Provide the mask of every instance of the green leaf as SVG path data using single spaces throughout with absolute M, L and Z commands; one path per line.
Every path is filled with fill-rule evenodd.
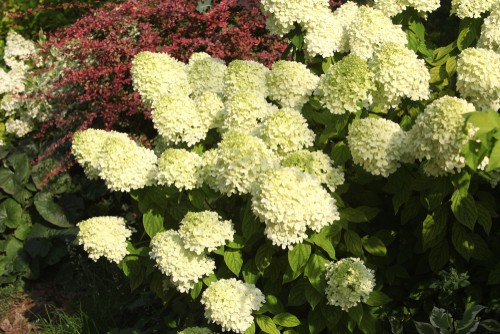
M 258 310 L 258 314 L 262 314 L 268 312 L 272 314 L 276 314 L 283 313 L 284 311 L 284 307 L 280 300 L 275 296 L 273 295 L 267 294 L 265 298 L 266 300 L 265 304 Z
M 473 198 L 470 194 L 464 194 L 458 190 L 453 193 L 451 200 L 451 208 L 453 213 L 457 220 L 472 231 L 477 220 L 478 216 L 478 211 L 475 202 Z
M 454 246 L 458 253 L 464 257 L 468 262 L 475 250 L 475 246 L 471 234 L 473 233 L 468 232 L 461 224 L 454 223 L 452 227 L 452 242 Z
M 0 203 L 0 231 L 4 230 L 6 226 L 13 229 L 16 228 L 25 221 L 23 214 L 23 210 L 21 206 L 17 202 L 10 198 Z
M 255 323 L 253 321 L 251 325 L 244 333 L 245 334 L 254 334 L 256 329 L 255 327 Z
M 340 308 L 335 306 L 328 305 L 325 303 L 321 303 L 320 306 L 322 314 L 327 323 L 328 328 L 331 330 L 335 328 L 338 328 L 338 324 L 342 317 L 342 312 Z
M 263 315 L 257 315 L 255 318 L 257 324 L 263 332 L 271 334 L 280 334 L 280 332 L 271 318 L 267 316 Z
M 234 249 L 243 249 L 245 246 L 245 239 L 241 236 L 237 234 L 235 234 L 232 241 L 228 242 L 226 246 L 229 248 Z
M 21 183 L 26 183 L 30 177 L 31 171 L 31 167 L 27 155 L 23 153 L 19 153 L 21 154 L 16 154 L 9 156 L 7 160 L 8 160 L 11 165 L 13 169 L 15 174 L 15 178 Z
M 490 213 L 488 209 L 481 204 L 477 203 L 476 202 L 476 206 L 478 211 L 478 218 L 477 222 L 482 226 L 486 234 L 489 235 L 492 225 L 492 218 Z
M 135 290 L 137 288 L 141 285 L 145 278 L 145 270 L 141 264 L 139 257 L 133 256 L 126 256 L 120 263 L 123 273 L 128 277 L 130 285 L 131 290 Z
M 307 284 L 304 291 L 305 297 L 307 301 L 310 305 L 313 310 L 320 302 L 324 297 L 324 292 L 320 292 L 310 284 Z
M 500 332 L 500 322 L 497 321 L 492 319 L 487 319 L 480 322 L 480 325 L 489 331 L 494 332 Z
M 247 239 L 249 239 L 253 234 L 258 233 L 258 232 L 262 225 L 254 216 L 251 210 L 251 202 L 249 201 L 242 211 L 242 216 L 241 220 L 242 222 L 242 230 L 243 236 Z
M 449 58 L 448 58 L 445 65 L 446 72 L 447 72 L 449 76 L 452 76 L 456 71 L 457 62 L 456 59 L 458 57 L 454 56 Z
M 496 169 L 500 168 L 500 141 L 497 141 L 494 146 L 491 152 L 489 158 L 489 162 L 486 171 L 489 172 Z
M 457 48 L 461 51 L 467 48 L 472 45 L 475 40 L 479 37 L 481 22 L 480 24 L 480 20 L 476 19 L 468 18 L 464 18 L 460 23 L 459 30 L 459 34 L 457 40 Z
M 387 250 L 385 245 L 384 244 L 380 239 L 375 236 L 365 236 L 362 240 L 363 246 L 367 252 L 375 256 L 384 256 L 387 254 Z
M 344 240 L 346 244 L 348 250 L 353 254 L 359 257 L 363 257 L 362 243 L 361 239 L 357 233 L 351 230 L 346 230 L 344 236 Z
M 322 293 L 324 291 L 326 283 L 325 283 L 323 274 L 326 270 L 325 265 L 330 262 L 324 257 L 318 254 L 313 254 L 309 259 L 304 269 L 304 274 L 308 279 L 312 286 Z
M 273 255 L 276 251 L 275 247 L 268 243 L 264 243 L 266 244 L 261 245 L 257 250 L 255 258 L 255 263 L 259 271 L 262 272 L 271 264 L 272 257 Z
M 381 291 L 375 290 L 370 293 L 370 294 L 368 298 L 365 302 L 365 304 L 370 305 L 368 306 L 376 307 L 384 305 L 392 301 L 392 299 L 384 293 Z
M 224 261 L 229 269 L 237 276 L 238 276 L 242 267 L 243 263 L 243 257 L 241 251 L 237 250 L 226 250 L 224 253 Z
M 358 223 L 365 222 L 369 222 L 379 214 L 380 209 L 373 207 L 363 206 L 355 208 L 346 208 L 340 211 L 340 215 L 341 219 L 345 219 L 349 222 Z
M 475 133 L 475 136 L 482 135 L 500 128 L 500 115 L 496 112 L 491 110 L 487 112 L 473 112 L 466 115 L 466 122 L 471 123 L 475 126 L 474 127 L 478 129 Z
M 320 309 L 319 308 L 315 309 L 314 308 L 308 312 L 308 321 L 309 333 L 312 334 L 318 334 L 322 332 L 325 328 L 327 326 L 327 322 L 326 322 Z
M 150 238 L 152 238 L 159 232 L 163 230 L 163 223 L 164 219 L 163 215 L 153 210 L 150 210 L 143 214 L 143 224 L 146 232 Z
M 277 324 L 284 327 L 295 327 L 300 325 L 301 323 L 299 319 L 294 315 L 290 313 L 285 312 L 277 314 L 273 317 L 273 321 Z
M 357 305 L 348 309 L 348 314 L 349 318 L 353 320 L 356 324 L 359 324 L 363 316 L 363 308 L 361 303 L 358 303 Z
M 0 168 L 0 188 L 6 193 L 12 195 L 14 195 L 24 190 L 24 188 L 21 182 L 20 182 L 15 178 L 15 174 L 10 170 L 5 168 Z
M 500 284 L 500 263 L 497 263 L 494 268 L 490 271 L 488 278 L 488 282 L 486 282 L 490 285 L 495 285 Z
M 200 189 L 193 189 L 188 191 L 188 198 L 191 203 L 195 208 L 200 209 L 204 209 L 206 208 L 205 199 L 206 196 L 204 192 Z
M 358 325 L 360 330 L 365 334 L 376 334 L 377 332 L 377 323 L 376 321 L 370 313 L 365 311 L 361 320 Z
M 337 165 L 341 165 L 339 166 L 345 165 L 346 162 L 351 159 L 351 154 L 349 149 L 347 145 L 344 141 L 341 141 L 333 145 L 330 155 L 330 156 L 335 163 Z
M 304 280 L 300 280 L 296 283 L 298 284 L 293 285 L 289 292 L 287 305 L 290 306 L 299 306 L 304 304 L 307 300 L 305 294 L 305 290 L 307 286 L 310 286 L 308 282 Z
M 435 328 L 431 325 L 430 324 L 421 322 L 413 321 L 417 330 L 418 333 L 421 334 L 438 334 L 438 333 Z
M 34 202 L 36 208 L 40 215 L 47 221 L 56 226 L 61 227 L 74 227 L 69 222 L 66 217 L 62 209 L 53 199 L 53 195 L 49 193 L 40 192 L 35 195 Z
M 306 264 L 310 256 L 311 252 L 311 245 L 303 243 L 301 244 L 295 245 L 293 249 L 288 251 L 288 261 L 291 268 L 294 272 L 300 271 Z
M 479 313 L 487 307 L 480 305 L 472 305 L 474 306 L 467 307 L 465 311 L 461 320 L 456 321 L 455 328 L 457 333 L 464 334 L 474 332 L 477 327 L 478 327 L 479 323 L 476 318 Z
M 319 247 L 326 252 L 331 259 L 335 259 L 335 249 L 332 243 L 332 239 L 331 238 L 327 238 L 323 233 L 316 233 L 311 236 L 310 239 L 315 245 Z
M 199 280 L 201 281 L 196 282 L 193 287 L 189 292 L 192 299 L 195 300 L 200 294 L 203 287 L 203 281 Z
M 445 309 L 434 307 L 432 311 L 431 312 L 430 318 L 430 322 L 433 326 L 442 330 L 448 330 L 452 329 L 453 323 L 453 319 L 449 313 L 447 313 Z
M 23 243 L 15 238 L 10 236 L 9 235 L 7 242 L 6 241 L 5 252 L 7 257 L 11 259 L 13 259 L 19 256 L 23 249 Z
M 424 250 L 432 246 L 438 242 L 445 236 L 446 232 L 446 219 L 443 214 L 438 213 L 434 213 L 434 215 L 428 215 L 425 219 L 422 224 L 422 246 Z
M 450 259 L 449 252 L 448 242 L 444 239 L 439 243 L 436 246 L 432 247 L 429 253 L 429 266 L 431 270 L 435 273 L 437 273 L 447 264 Z
M 212 0 L 198 0 L 196 8 L 197 11 L 202 14 L 209 10 L 209 9 L 212 5 Z

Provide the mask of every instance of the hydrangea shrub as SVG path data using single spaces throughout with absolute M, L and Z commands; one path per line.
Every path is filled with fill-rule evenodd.
M 497 51 L 480 47 L 482 15 L 496 15 L 489 3 L 449 2 L 440 8 L 435 2 L 377 1 L 374 7 L 347 2 L 334 11 L 328 1 L 262 0 L 261 5 L 271 32 L 290 37 L 290 60 L 281 59 L 269 68 L 252 60 L 227 61 L 204 52 L 193 53 L 186 64 L 164 52 L 143 51 L 133 60 L 133 86 L 151 108 L 152 124 L 159 134 L 154 150 L 135 143 L 123 132 L 106 132 L 101 134 L 134 143 L 110 148 L 90 134 L 102 131 L 89 129 L 76 133 L 72 153 L 90 176 L 103 178 L 110 189 L 130 192 L 143 219 L 127 222 L 138 229 L 127 246 L 129 253 L 119 264 L 135 289 L 144 283 L 164 302 L 170 313 L 165 322 L 175 332 L 298 333 L 372 333 L 417 331 L 433 305 L 452 310 L 465 310 L 470 303 L 487 305 L 492 319 L 498 316 L 499 283 L 497 207 L 500 160 L 498 138 L 499 120 L 494 68 L 486 72 L 484 60 L 494 63 Z M 446 10 L 458 20 L 456 39 L 449 45 L 436 45 L 443 40 L 432 30 L 441 20 L 436 10 Z M 437 282 L 449 271 L 471 273 L 471 285 L 449 287 L 457 298 L 447 298 Z M 158 160 L 148 162 L 152 174 L 125 165 L 144 160 L 142 150 L 154 151 Z M 124 175 L 135 176 L 133 187 L 119 189 L 113 181 Z M 493 328 L 494 321 L 483 321 L 484 328 Z M 481 82 L 471 87 L 465 82 Z

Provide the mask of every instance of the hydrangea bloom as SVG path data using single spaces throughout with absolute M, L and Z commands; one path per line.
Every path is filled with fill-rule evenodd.
M 223 122 L 225 113 L 225 108 L 224 103 L 222 99 L 218 94 L 208 91 L 206 91 L 200 95 L 195 98 L 196 107 L 203 120 L 206 120 L 202 123 L 207 124 L 209 129 L 214 128 L 218 128 L 222 127 Z
M 391 43 L 387 43 L 377 48 L 369 64 L 375 80 L 377 89 L 374 98 L 378 103 L 385 107 L 388 106 L 395 107 L 400 103 L 402 98 L 408 98 L 415 101 L 425 99 L 429 97 L 430 91 L 429 87 L 430 75 L 423 59 L 418 59 L 416 54 L 404 46 Z
M 202 159 L 201 177 L 204 183 L 214 189 L 217 189 L 217 175 L 215 166 L 216 166 L 218 158 L 218 149 L 211 149 L 203 152 Z
M 78 131 L 74 133 L 72 143 L 72 152 L 75 157 L 77 162 L 83 167 L 87 178 L 92 179 L 97 179 L 99 176 L 99 167 L 98 162 L 101 151 L 105 141 L 111 137 L 119 137 L 124 140 L 128 140 L 128 136 L 127 134 L 114 131 L 110 131 L 110 132 L 98 129 L 89 129 L 82 131 Z
M 212 169 L 207 173 L 215 179 L 216 185 L 215 189 L 225 194 L 230 195 L 234 193 L 238 193 L 242 194 L 249 193 L 255 182 L 260 174 L 279 165 L 279 160 L 261 139 L 252 136 L 238 131 L 229 131 L 224 136 L 218 147 L 216 161 Z
M 486 110 L 491 109 L 496 110 L 500 109 L 500 55 L 494 51 L 480 48 L 467 48 L 461 52 L 457 61 L 457 88 L 463 98 L 469 98 L 472 103 L 480 110 Z
M 337 31 L 342 30 L 342 23 L 328 10 L 320 9 L 315 11 L 311 20 L 307 21 L 303 25 L 306 31 L 304 37 L 304 44 L 306 53 L 309 57 L 313 57 L 320 54 L 323 58 L 325 58 L 332 56 L 334 52 L 341 48 L 342 40 L 342 35 L 337 34 Z
M 259 129 L 259 137 L 266 143 L 268 147 L 279 154 L 295 151 L 303 148 L 312 146 L 315 138 L 314 132 L 308 128 L 307 122 L 300 112 L 296 110 L 288 108 L 284 108 L 278 110 L 266 118 Z
M 307 150 L 301 150 L 294 152 L 288 153 L 283 159 L 281 163 L 283 167 L 295 167 L 306 173 L 316 176 L 321 183 L 326 185 L 332 192 L 335 191 L 336 187 L 344 183 L 345 180 L 343 171 L 339 168 L 333 167 L 333 162 L 327 155 L 320 151 L 311 152 Z
M 177 334 L 214 334 L 211 330 L 205 327 L 190 327 L 188 328 L 183 329 L 185 330 L 179 331 L 178 330 Z
M 262 222 L 266 223 L 265 234 L 275 245 L 292 248 L 294 244 L 301 243 L 303 239 L 307 237 L 306 231 L 308 227 L 317 232 L 339 218 L 335 201 L 321 185 L 316 177 L 305 173 L 296 168 L 290 167 L 282 167 L 268 172 L 262 175 L 254 190 L 251 203 L 252 210 Z
M 158 161 L 158 172 L 157 176 L 158 184 L 163 185 L 165 184 L 169 186 L 174 185 L 179 189 L 192 189 L 202 184 L 201 170 L 203 163 L 202 159 L 198 154 L 182 149 L 169 148 L 163 152 Z
M 261 291 L 252 284 L 245 283 L 234 278 L 229 279 L 222 279 L 211 284 L 202 294 L 201 301 L 205 308 L 205 315 L 206 319 L 221 326 L 223 331 L 233 331 L 239 333 L 244 333 L 250 327 L 254 320 L 251 312 L 257 310 L 265 303 L 265 296 Z
M 356 17 L 358 13 L 359 7 L 356 3 L 351 1 L 347 1 L 334 11 L 333 15 L 335 19 L 340 25 L 340 29 L 335 32 L 339 41 L 337 47 L 335 51 L 339 52 L 346 53 L 350 51 L 348 30 L 352 22 Z
M 404 11 L 406 8 L 408 4 L 408 0 L 375 0 L 374 3 L 374 8 L 379 10 L 383 12 L 386 16 L 391 17 L 392 17 Z
M 467 129 L 467 133 L 463 133 L 464 120 L 463 114 L 475 111 L 474 106 L 466 101 L 456 97 L 445 96 L 434 101 L 425 108 L 424 112 L 418 115 L 414 125 L 410 131 L 408 143 L 412 144 L 411 150 L 416 158 L 420 160 L 427 159 L 423 169 L 428 175 L 435 176 L 443 175 L 454 172 L 455 170 L 460 171 L 465 165 L 465 159 L 460 153 L 462 147 L 472 136 L 474 131 L 471 124 Z
M 397 170 L 400 165 L 399 161 L 406 149 L 404 145 L 406 142 L 405 138 L 406 134 L 397 123 L 381 118 L 366 118 L 353 121 L 350 128 L 348 138 L 348 144 L 354 163 L 362 166 L 364 170 L 374 175 L 381 175 L 386 177 Z
M 292 61 L 279 60 L 273 64 L 271 72 L 268 73 L 267 78 L 267 83 L 269 91 L 269 98 L 278 103 L 280 106 L 292 108 L 300 110 L 304 104 L 308 101 L 309 97 L 315 89 L 318 82 L 319 78 L 310 71 L 304 64 Z
M 332 65 L 324 75 L 322 75 L 315 93 L 331 113 L 336 114 L 342 114 L 347 111 L 351 112 L 355 112 L 362 106 L 366 107 L 371 103 L 372 99 L 371 93 L 375 88 L 373 77 L 365 60 L 355 55 L 348 55 L 338 62 Z
M 452 0 L 451 3 L 452 8 L 451 9 L 451 14 L 456 14 L 459 18 L 463 19 L 467 17 L 470 18 L 477 18 L 481 17 L 481 14 L 491 10 L 498 1 L 496 0 Z
M 33 122 L 24 120 L 16 119 L 9 119 L 5 124 L 5 130 L 7 133 L 11 133 L 15 135 L 17 137 L 22 137 L 26 135 L 28 133 L 33 130 Z
M 431 12 L 437 10 L 441 5 L 440 0 L 408 0 L 408 5 L 413 8 L 420 12 Z
M 484 22 L 481 28 L 481 32 L 479 40 L 478 39 L 477 47 L 492 50 L 496 52 L 500 52 L 500 4 L 494 7 L 489 16 L 485 18 Z
M 213 119 L 202 113 L 196 106 L 196 102 L 186 95 L 176 94 L 167 94 L 159 96 L 153 103 L 152 118 L 155 127 L 166 143 L 175 143 L 184 142 L 191 146 L 205 138 Z
M 122 136 L 111 135 L 104 141 L 97 158 L 97 168 L 99 171 L 99 177 L 103 179 L 110 190 L 117 191 L 128 192 L 133 189 L 140 189 L 155 183 L 157 168 L 157 158 L 153 151 L 139 145 L 130 139 Z
M 157 233 L 151 240 L 151 249 L 150 256 L 156 263 L 162 273 L 170 277 L 171 282 L 175 285 L 178 291 L 183 292 L 189 291 L 203 276 L 210 275 L 215 270 L 215 261 L 204 255 L 199 255 L 194 252 L 187 249 L 178 231 L 168 230 Z
M 231 220 L 222 220 L 220 216 L 215 212 L 209 211 L 204 211 L 202 212 L 188 212 L 180 222 L 179 233 L 184 242 L 185 248 L 186 248 L 198 254 L 202 254 L 205 250 L 211 252 L 215 250 L 220 246 L 224 245 L 226 241 L 232 241 L 235 232 Z
M 164 94 L 174 93 L 188 95 L 192 92 L 189 83 L 188 76 L 186 70 L 186 65 L 165 53 L 156 53 L 145 51 L 137 54 L 134 58 L 132 62 L 131 72 L 133 80 L 133 85 L 135 90 L 139 91 L 143 100 L 148 103 L 151 103 L 160 96 Z
M 379 46 L 385 43 L 393 43 L 400 46 L 404 46 L 408 43 L 406 35 L 399 25 L 394 25 L 389 17 L 385 16 L 382 11 L 366 6 L 361 6 L 358 11 L 356 16 L 352 21 L 348 29 L 349 44 L 351 53 L 356 55 L 362 58 L 367 59 L 371 57 L 374 50 Z
M 104 216 L 91 218 L 78 223 L 77 226 L 79 230 L 77 237 L 78 244 L 83 246 L 84 250 L 89 253 L 89 258 L 96 261 L 101 257 L 106 257 L 109 261 L 118 263 L 128 254 L 127 247 L 127 240 L 132 234 L 131 230 L 126 227 L 125 219 L 118 217 Z
M 268 68 L 261 64 L 253 61 L 245 60 L 234 60 L 228 65 L 225 77 L 224 78 L 224 94 L 228 97 L 243 92 L 247 93 L 250 92 L 256 96 L 260 96 L 264 98 L 268 96 L 266 81 L 266 77 L 269 70 Z
M 13 30 L 9 30 L 6 40 L 6 46 L 4 50 L 4 60 L 7 65 L 11 68 L 22 67 L 27 66 L 23 64 L 28 58 L 36 53 L 35 45 L 32 41 L 24 39 L 21 35 L 17 33 Z
M 346 258 L 335 262 L 331 262 L 326 265 L 326 276 L 327 286 L 325 290 L 327 298 L 327 304 L 332 305 L 339 306 L 345 311 L 352 307 L 356 306 L 360 302 L 366 301 L 373 290 L 375 286 L 375 280 L 373 270 L 367 268 L 359 258 Z
M 200 95 L 206 91 L 222 95 L 224 86 L 224 79 L 226 68 L 226 66 L 222 60 L 214 58 L 205 53 L 193 53 L 189 60 L 187 71 L 189 82 L 195 96 Z

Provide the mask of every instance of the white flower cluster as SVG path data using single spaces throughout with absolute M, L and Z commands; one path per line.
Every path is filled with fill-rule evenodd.
M 214 334 L 209 328 L 203 327 L 190 327 L 188 328 L 183 329 L 185 330 L 179 331 L 178 330 L 177 334 Z
M 325 291 L 327 298 L 327 304 L 341 307 L 345 311 L 352 307 L 356 306 L 360 302 L 366 301 L 373 290 L 375 286 L 375 280 L 373 270 L 367 268 L 359 258 L 345 258 L 338 261 L 330 263 L 326 265 L 326 276 L 327 286 Z
M 333 192 L 340 185 L 344 183 L 345 179 L 342 169 L 333 167 L 333 162 L 327 155 L 320 151 L 311 152 L 307 150 L 302 150 L 289 153 L 284 157 L 281 163 L 283 167 L 295 167 L 304 172 L 317 177 L 320 183 L 324 184 Z
M 430 75 L 423 59 L 418 59 L 416 54 L 412 51 L 401 45 L 390 43 L 385 43 L 377 49 L 369 63 L 372 71 L 376 86 L 376 91 L 374 94 L 374 98 L 379 105 L 386 107 L 396 107 L 401 101 L 405 97 L 415 101 L 427 99 L 430 93 L 429 87 Z
M 113 131 L 108 131 L 89 129 L 88 130 L 76 132 L 73 138 L 72 152 L 79 164 L 83 166 L 86 173 L 89 178 L 95 178 L 98 176 L 103 179 L 110 190 L 117 191 L 124 191 L 128 192 L 132 189 L 139 189 L 155 183 L 157 171 L 157 158 L 153 151 L 140 146 L 129 138 L 126 134 Z
M 224 89 L 224 79 L 226 70 L 226 66 L 222 60 L 213 58 L 206 53 L 193 53 L 190 58 L 187 68 L 188 79 L 194 96 L 199 96 L 206 92 L 209 92 L 217 94 L 222 94 Z
M 156 233 L 151 241 L 151 250 L 149 255 L 156 263 L 161 272 L 169 277 L 173 285 L 181 292 L 186 292 L 193 288 L 194 284 L 198 282 L 201 277 L 212 274 L 215 269 L 215 261 L 204 254 L 198 254 L 186 248 L 185 242 L 178 231 L 170 230 Z
M 157 176 L 158 184 L 163 185 L 165 184 L 169 186 L 173 185 L 179 189 L 192 189 L 200 186 L 203 181 L 201 172 L 203 164 L 202 158 L 198 154 L 182 149 L 168 148 L 163 152 L 158 160 L 158 172 Z
M 412 7 L 421 13 L 432 12 L 440 7 L 440 0 L 374 0 L 375 4 L 374 8 L 381 10 L 387 16 L 392 17 L 404 11 L 408 7 Z
M 397 123 L 381 118 L 366 118 L 353 121 L 350 128 L 348 138 L 348 144 L 354 163 L 362 166 L 364 170 L 374 175 L 381 175 L 386 177 L 397 170 L 400 165 L 400 160 L 407 150 L 406 145 L 406 134 Z
M 229 220 L 222 220 L 220 216 L 215 212 L 209 211 L 205 211 L 201 212 L 188 212 L 180 222 L 179 233 L 184 242 L 186 248 L 194 252 L 199 255 L 206 251 L 211 252 L 215 250 L 226 242 L 232 240 L 235 232 L 232 222 Z
M 109 261 L 118 263 L 128 254 L 127 247 L 127 240 L 132 234 L 131 230 L 126 227 L 125 219 L 118 217 L 105 216 L 101 217 L 94 217 L 78 223 L 77 226 L 79 230 L 77 237 L 77 241 L 79 245 L 83 245 L 84 250 L 89 253 L 89 257 L 96 262 L 100 257 L 106 257 Z
M 305 173 L 294 167 L 282 167 L 262 174 L 252 194 L 252 210 L 262 222 L 266 223 L 265 234 L 273 243 L 283 248 L 293 248 L 294 244 L 301 243 L 306 236 L 307 227 L 317 232 L 340 218 L 334 200 L 322 186 L 316 177 Z
M 463 98 L 468 98 L 475 105 L 477 109 L 485 111 L 489 109 L 498 110 L 500 106 L 500 54 L 492 50 L 477 48 L 467 48 L 461 52 L 457 61 L 457 88 Z
M 33 130 L 34 125 L 32 121 L 27 120 L 15 119 L 10 118 L 5 124 L 5 130 L 7 133 L 11 133 L 18 137 L 22 137 L 26 135 L 28 133 Z
M 246 283 L 232 278 L 230 279 L 222 279 L 211 284 L 202 294 L 201 301 L 205 308 L 205 316 L 208 320 L 221 326 L 223 331 L 233 331 L 237 333 L 243 333 L 250 327 L 254 320 L 252 312 L 258 310 L 265 303 L 265 296 L 255 285 Z
M 348 55 L 338 62 L 332 65 L 324 75 L 322 75 L 319 83 L 316 89 L 315 93 L 331 113 L 336 114 L 342 114 L 347 111 L 351 112 L 355 112 L 363 106 L 366 107 L 372 103 L 372 93 L 375 88 L 373 80 L 373 76 L 365 60 L 355 55 Z
M 500 4 L 494 7 L 491 12 L 489 16 L 484 19 L 484 22 L 481 28 L 481 32 L 480 37 L 477 44 L 477 47 L 492 50 L 496 52 L 500 52 Z
M 269 98 L 277 103 L 282 107 L 294 108 L 300 111 L 303 105 L 308 101 L 309 97 L 315 89 L 318 82 L 319 78 L 310 71 L 304 64 L 292 61 L 279 60 L 272 65 L 272 69 L 267 76 L 267 82 L 269 93 Z
M 464 122 L 463 114 L 475 111 L 474 106 L 466 101 L 456 97 L 444 96 L 434 101 L 425 108 L 424 112 L 418 115 L 412 128 L 408 134 L 409 140 L 406 142 L 412 146 L 410 150 L 417 159 L 421 160 L 425 159 L 424 170 L 425 173 L 432 176 L 438 176 L 459 171 L 465 166 L 465 159 L 460 153 L 462 147 L 472 136 L 474 132 L 473 126 L 469 124 L 466 129 L 466 133 L 463 132 Z
M 499 2 L 496 0 L 452 0 L 451 3 L 452 8 L 451 9 L 451 14 L 456 14 L 460 19 L 469 18 L 477 18 L 481 17 L 481 14 L 489 11 Z

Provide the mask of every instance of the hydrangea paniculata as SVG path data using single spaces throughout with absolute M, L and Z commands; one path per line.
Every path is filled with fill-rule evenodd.
M 205 308 L 205 318 L 209 321 L 217 324 L 221 326 L 223 331 L 233 331 L 237 333 L 243 333 L 250 327 L 254 320 L 252 312 L 258 310 L 265 303 L 265 296 L 261 291 L 252 284 L 245 283 L 234 278 L 222 279 L 211 284 L 208 287 L 202 294 L 201 301 Z
M 222 60 L 214 58 L 205 53 L 194 53 L 190 59 L 187 68 L 188 79 L 193 92 L 193 95 L 198 96 L 207 91 L 218 94 L 222 94 L 224 87 L 224 78 L 226 70 L 226 66 Z
M 477 18 L 481 17 L 481 14 L 490 11 L 493 7 L 493 6 L 499 2 L 496 0 L 451 0 L 451 14 L 456 14 L 460 19 L 469 18 Z
M 203 181 L 201 174 L 201 170 L 203 163 L 201 156 L 193 152 L 190 152 L 184 149 L 169 148 L 164 151 L 158 160 L 158 172 L 157 176 L 158 184 L 163 185 L 165 184 L 169 186 L 173 185 L 179 189 L 192 189 L 201 185 Z
M 500 52 L 500 3 L 494 7 L 489 16 L 485 18 L 481 30 L 480 37 L 477 44 L 477 47 L 492 50 L 496 52 Z
M 94 217 L 80 222 L 76 225 L 79 229 L 77 237 L 78 244 L 83 246 L 84 250 L 88 253 L 89 258 L 96 261 L 101 257 L 105 257 L 112 262 L 118 263 L 128 254 L 127 247 L 127 241 L 133 232 L 126 227 L 126 220 L 120 217 L 102 216 L 104 217 Z
M 327 298 L 327 304 L 341 307 L 345 312 L 355 306 L 360 302 L 366 301 L 373 290 L 375 286 L 375 280 L 373 270 L 367 268 L 359 258 L 345 258 L 338 261 L 328 263 L 326 266 L 326 276 L 327 286 L 325 291 Z

